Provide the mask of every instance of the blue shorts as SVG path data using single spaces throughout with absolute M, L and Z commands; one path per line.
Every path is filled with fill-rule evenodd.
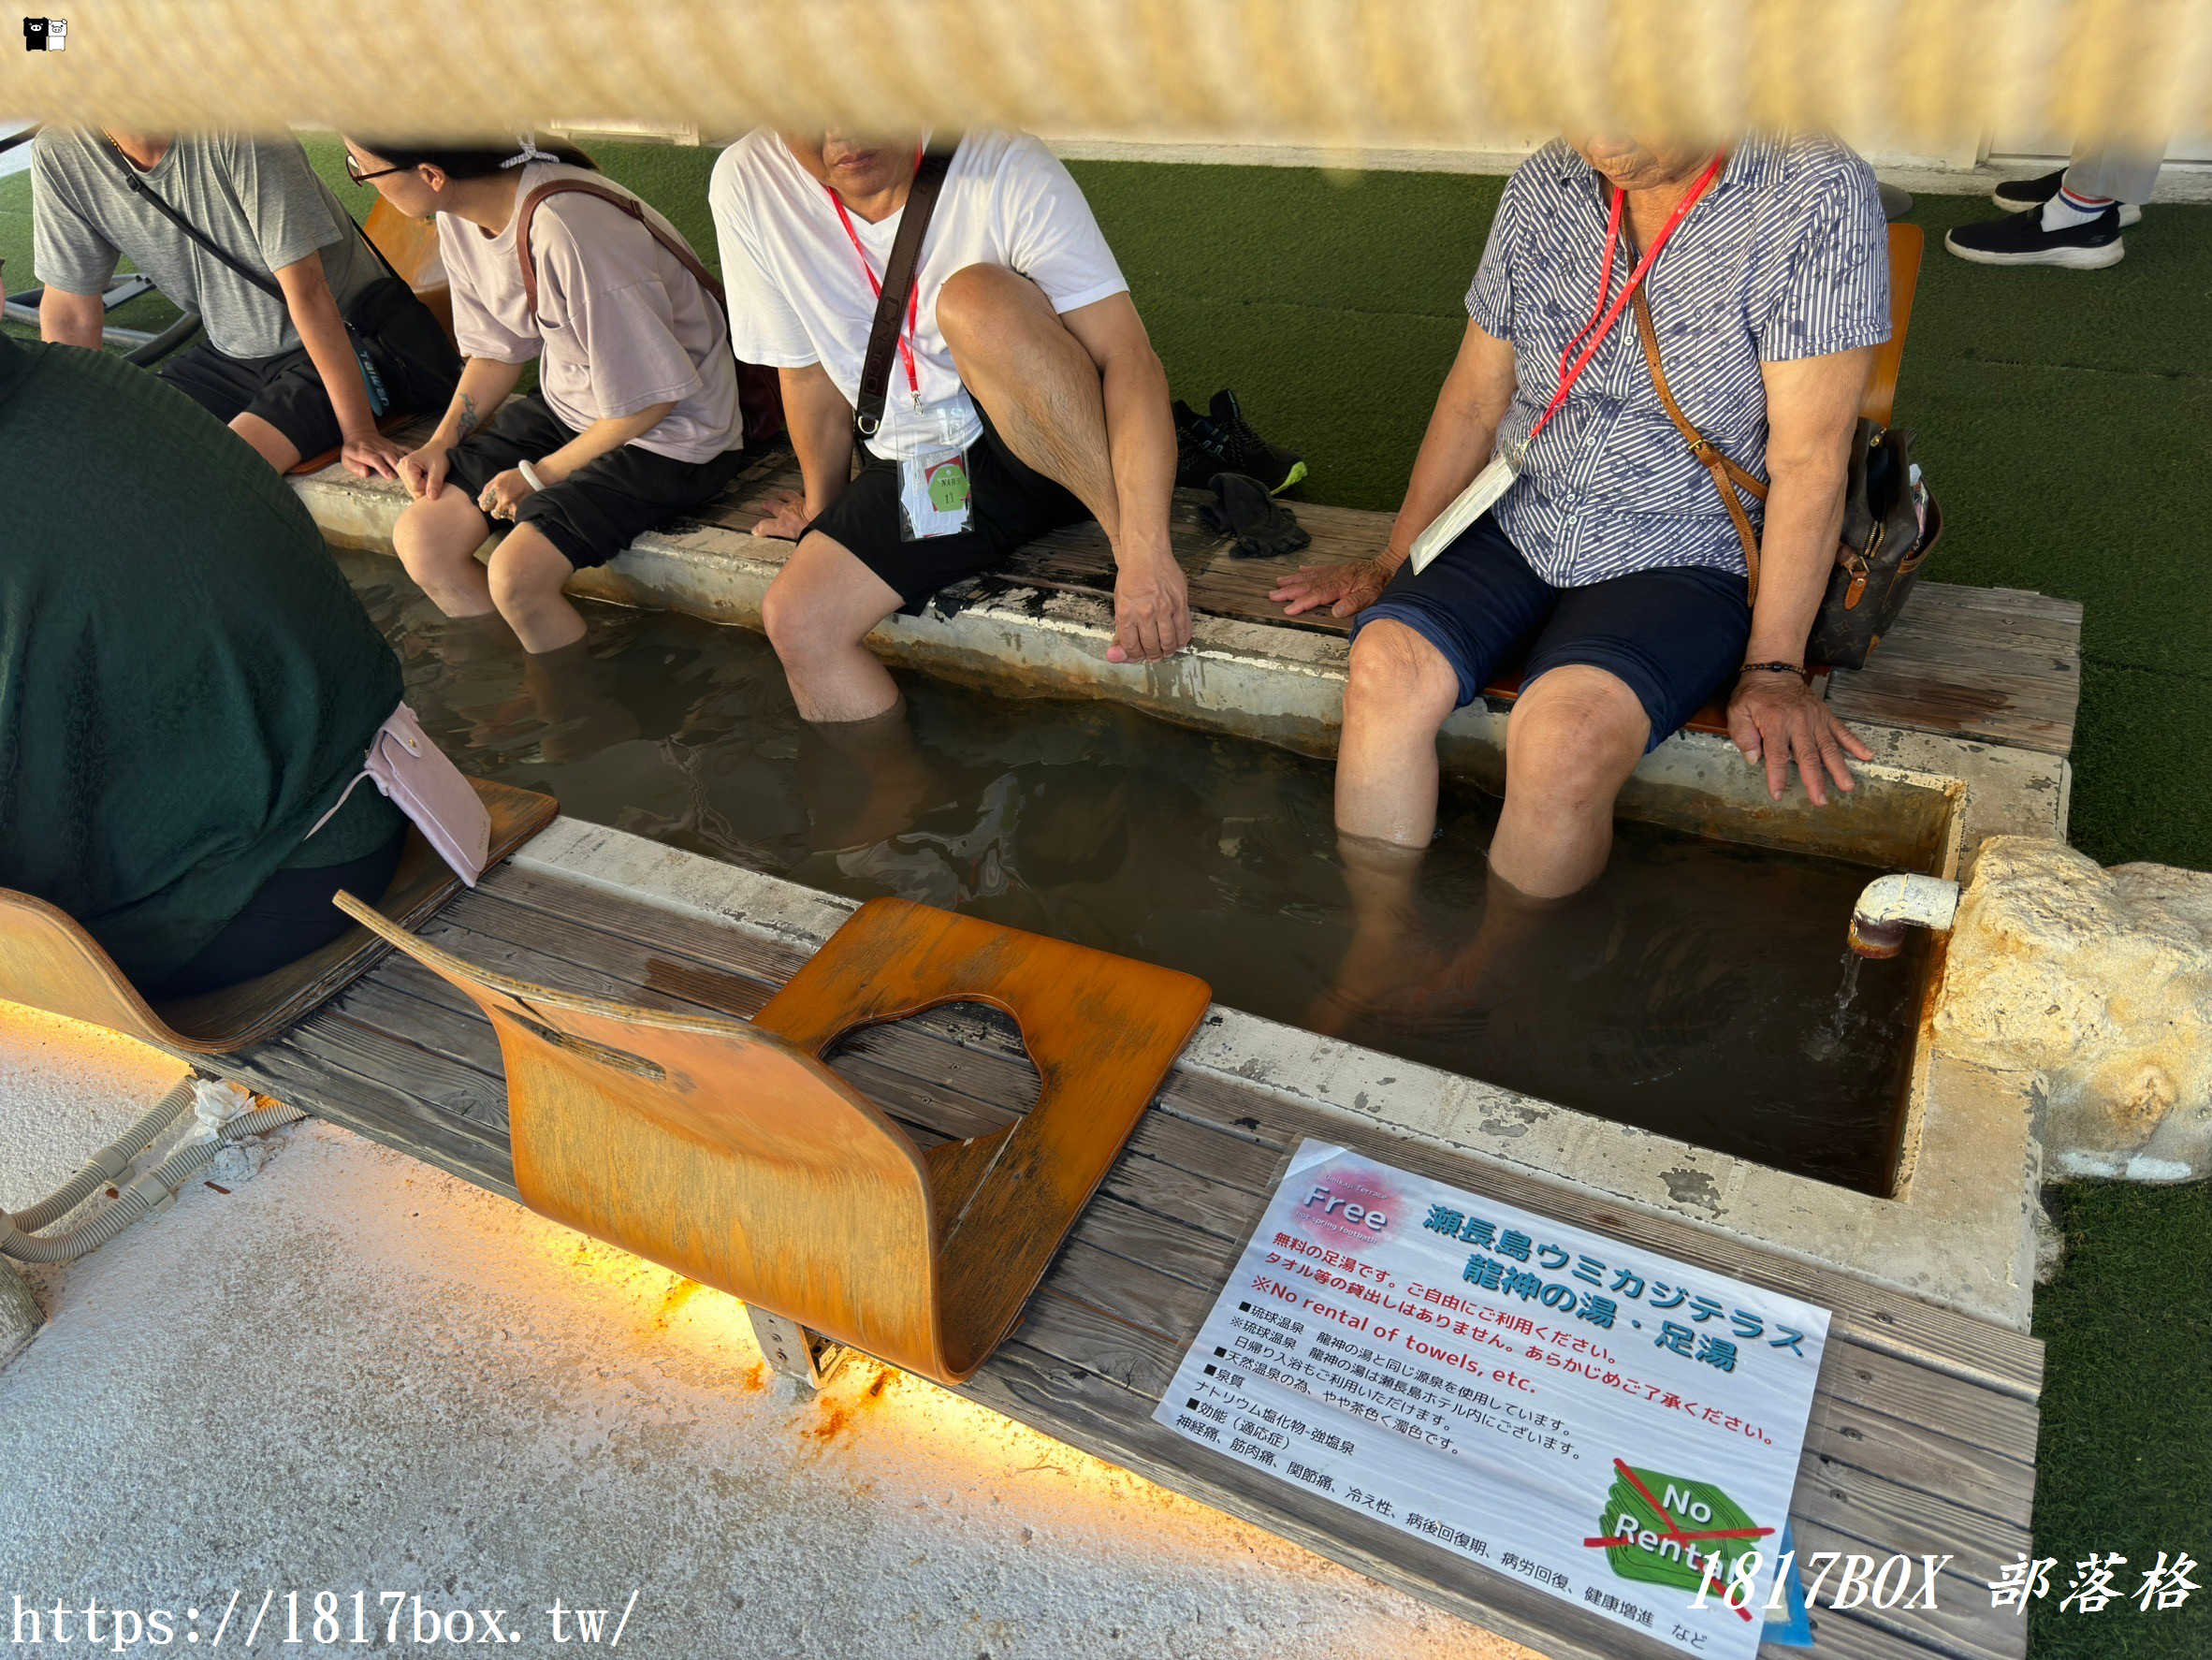
M 1410 627 L 1441 653 L 1459 678 L 1459 706 L 1466 706 L 1524 647 L 1523 684 L 1564 664 L 1588 664 L 1613 675 L 1634 691 L 1651 721 L 1647 752 L 1678 730 L 1737 676 L 1751 628 L 1746 582 L 1742 575 L 1715 568 L 1672 567 L 1624 575 L 1580 588 L 1556 589 L 1535 574 L 1488 514 L 1417 574 L 1404 564 L 1375 604 L 1357 616 L 1352 633 L 1381 619 Z

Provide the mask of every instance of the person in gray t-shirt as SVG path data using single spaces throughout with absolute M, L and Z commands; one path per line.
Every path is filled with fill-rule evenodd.
M 165 363 L 159 373 L 235 430 L 280 473 L 307 456 L 340 447 L 352 473 L 393 476 L 401 449 L 377 430 L 378 400 L 397 410 L 442 407 L 458 366 L 426 309 L 401 302 L 378 310 L 384 320 L 369 345 L 381 385 L 371 386 L 345 325 L 351 309 L 387 271 L 350 216 L 313 170 L 298 142 L 225 134 L 166 138 L 48 128 L 35 140 L 34 166 L 34 269 L 46 288 L 39 309 L 43 339 L 95 348 L 102 342 L 102 292 L 125 255 L 175 304 L 200 316 L 206 339 Z M 147 197 L 158 197 L 223 252 L 277 286 L 281 299 L 198 244 Z

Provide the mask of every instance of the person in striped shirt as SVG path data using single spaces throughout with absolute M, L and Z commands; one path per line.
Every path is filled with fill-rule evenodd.
M 1438 728 L 1516 657 L 1526 663 L 1523 689 L 1508 721 L 1506 805 L 1489 852 L 1493 879 L 1517 895 L 1546 900 L 1576 893 L 1601 874 L 1610 851 L 1613 800 L 1639 760 L 1717 694 L 1726 694 L 1730 735 L 1780 800 L 1793 762 L 1813 803 L 1854 786 L 1847 757 L 1871 754 L 1807 688 L 1803 648 L 1834 559 L 1850 441 L 1876 348 L 1889 334 L 1885 228 L 1875 179 L 1863 160 L 1828 138 L 1753 135 L 1731 146 L 1600 137 L 1546 145 L 1508 179 L 1466 302 L 1470 322 L 1437 400 L 1386 551 L 1375 561 L 1305 569 L 1275 592 L 1288 611 L 1356 616 L 1336 789 L 1336 823 L 1347 837 L 1419 850 L 1436 828 Z M 1669 386 L 1691 421 L 1735 463 L 1768 477 L 1761 583 L 1751 606 L 1741 545 L 1712 480 L 1661 405 L 1623 289 L 1639 267 Z M 1417 575 L 1405 561 L 1413 543 L 1496 455 L 1518 468 L 1503 497 Z

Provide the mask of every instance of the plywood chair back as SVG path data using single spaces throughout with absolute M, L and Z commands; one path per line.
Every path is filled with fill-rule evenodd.
M 1925 232 L 1916 225 L 1898 223 L 1887 226 L 1891 328 L 1890 339 L 1877 349 L 1870 379 L 1860 414 L 1879 426 L 1887 426 L 1891 419 L 1925 245 Z
M 364 233 L 398 274 L 436 315 L 449 339 L 454 335 L 450 284 L 442 263 L 435 222 L 416 219 L 400 212 L 379 196 L 364 225 Z
M 969 1376 L 1007 1332 L 1209 1004 L 1203 982 L 1102 954 L 892 899 L 865 905 L 751 1023 L 706 1012 L 672 1014 L 535 985 L 475 967 L 399 929 L 347 896 L 344 908 L 471 997 L 493 1024 L 505 1059 L 517 1187 L 532 1208 L 896 1365 L 947 1383 Z M 820 1058 L 851 1029 L 958 1000 L 984 1001 L 1016 1015 L 1043 1085 L 1036 1108 L 1005 1131 L 923 1150 Z
M 190 1053 L 227 1053 L 252 1046 L 300 1020 L 364 973 L 384 952 L 382 941 L 367 928 L 352 928 L 313 954 L 255 979 L 196 997 L 149 1001 L 86 929 L 52 904 L 15 890 L 0 889 L 0 999 L 111 1029 L 153 1044 Z M 386 912 L 415 923 L 425 919 L 456 893 L 459 881 L 413 827 L 381 902 Z M 476 788 L 492 813 L 492 858 L 502 859 L 549 823 L 559 809 L 551 796 L 477 779 Z

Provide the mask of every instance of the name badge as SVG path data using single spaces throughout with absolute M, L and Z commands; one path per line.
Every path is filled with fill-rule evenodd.
M 940 442 L 900 460 L 900 502 L 902 540 L 911 541 L 961 533 L 969 528 L 972 501 L 972 481 L 965 448 L 949 442 L 955 426 L 951 410 L 939 411 Z
M 1514 462 L 1502 451 L 1480 471 L 1465 489 L 1415 539 L 1410 551 L 1410 567 L 1417 574 L 1424 570 L 1430 562 L 1495 504 L 1519 475 Z

